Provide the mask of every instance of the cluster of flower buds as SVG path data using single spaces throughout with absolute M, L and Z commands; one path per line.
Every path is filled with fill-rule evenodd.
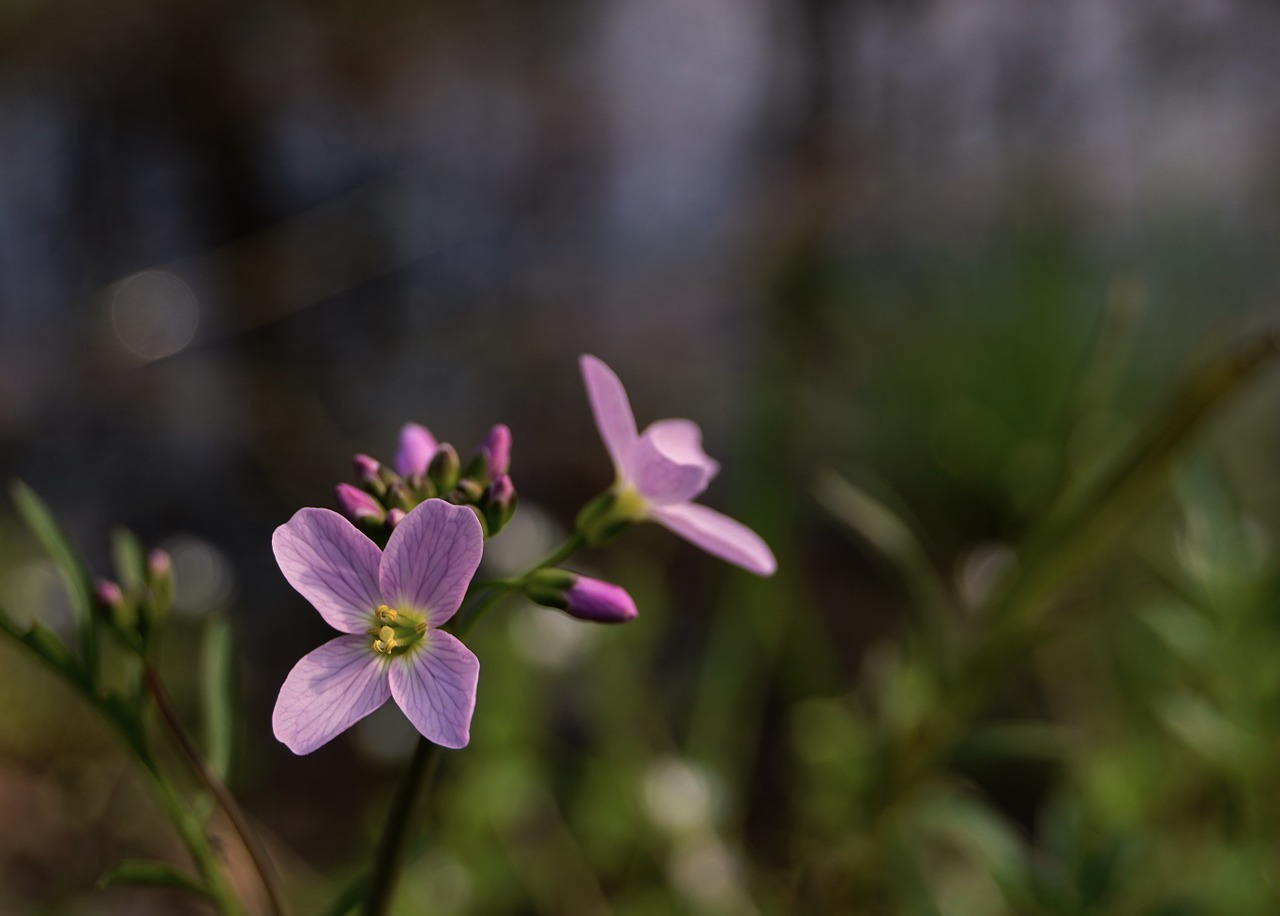
M 144 559 L 135 539 L 127 532 L 119 531 L 116 537 L 116 570 L 119 581 L 104 579 L 98 581 L 94 588 L 94 602 L 97 611 L 122 638 L 140 648 L 147 647 L 169 608 L 173 594 L 172 563 L 168 553 L 159 549 L 152 549 Z
M 442 498 L 454 504 L 472 507 L 482 523 L 487 536 L 495 535 L 511 520 L 516 508 L 516 491 L 508 474 L 511 450 L 511 431 L 503 424 L 492 427 L 473 457 L 464 468 L 454 447 L 448 443 L 441 443 L 423 426 L 410 423 L 402 428 L 397 452 L 391 468 L 366 455 L 356 455 L 353 460 L 357 485 L 343 483 L 336 486 L 336 497 L 340 510 L 366 533 L 384 539 L 410 510 L 427 499 Z

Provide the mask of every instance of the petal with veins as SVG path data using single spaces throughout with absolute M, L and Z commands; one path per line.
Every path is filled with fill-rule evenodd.
M 421 647 L 400 658 L 394 659 L 390 669 L 391 694 L 410 721 L 424 737 L 443 747 L 460 748 L 469 742 L 469 728 L 476 700 L 479 666 L 477 657 L 451 634 L 440 630 L 428 630 Z
M 741 523 L 705 506 L 693 503 L 683 503 L 673 505 L 652 507 L 650 516 L 673 532 L 706 551 L 758 575 L 769 576 L 776 572 L 776 560 L 771 550 L 759 535 Z
M 429 499 L 418 505 L 395 525 L 382 558 L 379 576 L 382 597 L 393 607 L 425 614 L 429 626 L 436 627 L 448 620 L 457 610 L 483 553 L 483 531 L 475 514 L 470 507 L 453 505 L 441 499 Z
M 632 452 L 638 439 L 636 423 L 625 389 L 615 373 L 604 363 L 594 356 L 583 355 L 579 361 L 585 385 L 598 430 L 612 460 L 618 477 L 625 479 L 629 473 Z
M 347 635 L 331 640 L 303 657 L 292 669 L 280 691 L 272 716 L 273 731 L 276 737 L 296 754 L 310 753 L 381 706 L 390 695 L 387 673 L 387 660 L 372 652 L 368 636 Z
M 305 508 L 298 511 L 288 522 L 276 529 L 272 539 L 273 550 L 281 570 L 290 584 L 314 606 L 332 627 L 346 633 L 360 633 L 367 627 L 370 616 L 381 601 L 378 574 L 382 556 L 376 545 L 339 514 L 328 509 Z
M 686 420 L 665 420 L 651 424 L 640 438 L 632 453 L 630 476 L 638 492 L 654 505 L 662 505 L 689 501 L 700 494 L 719 471 L 719 464 L 706 455 L 701 446 L 701 433 L 696 424 Z

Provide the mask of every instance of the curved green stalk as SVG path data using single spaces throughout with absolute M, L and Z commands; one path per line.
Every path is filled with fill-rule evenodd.
M 199 781 L 212 795 L 227 817 L 253 863 L 268 898 L 271 910 L 277 916 L 286 916 L 288 909 L 277 875 L 263 844 L 233 796 L 211 768 L 198 747 L 182 724 L 154 667 L 148 663 L 144 670 L 144 682 L 164 721 L 192 771 Z
M 346 913 L 357 888 L 366 888 L 368 896 L 362 912 L 367 916 L 383 916 L 391 904 L 415 813 L 427 788 L 434 780 L 441 758 L 437 746 L 424 737 L 419 739 L 414 754 L 393 798 L 390 811 L 377 847 L 373 869 L 367 881 L 362 874 L 343 890 L 330 913 Z M 561 563 L 582 547 L 585 541 L 581 533 L 575 531 L 564 543 L 515 579 L 479 583 L 477 587 L 489 590 L 466 606 L 445 627 L 460 638 L 470 631 L 482 614 L 519 585 L 521 581 L 536 571 Z

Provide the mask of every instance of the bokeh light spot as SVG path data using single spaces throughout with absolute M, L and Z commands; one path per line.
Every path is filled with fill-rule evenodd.
M 147 361 L 171 356 L 186 347 L 194 337 L 199 321 L 198 301 L 190 286 L 175 274 L 161 270 L 146 270 L 128 277 L 117 284 L 110 305 L 112 327 L 121 346 L 136 358 Z

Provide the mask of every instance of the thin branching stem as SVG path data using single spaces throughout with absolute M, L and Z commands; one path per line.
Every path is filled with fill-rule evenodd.
M 288 908 L 277 874 L 261 840 L 233 796 L 214 772 L 198 747 L 183 725 L 155 668 L 148 663 L 144 669 L 144 679 L 147 689 L 168 729 L 198 781 L 209 791 L 223 811 L 239 837 L 253 863 L 268 898 L 271 910 L 277 916 L 287 916 Z

